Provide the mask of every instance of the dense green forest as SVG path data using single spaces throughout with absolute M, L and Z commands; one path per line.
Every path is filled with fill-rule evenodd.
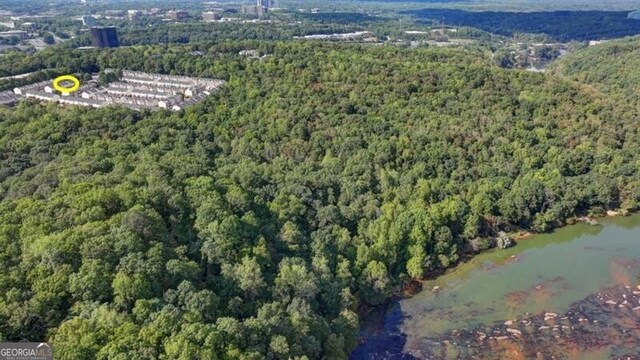
M 444 9 L 422 9 L 405 12 L 431 22 L 440 23 L 444 21 L 447 25 L 460 26 L 467 26 L 506 36 L 511 36 L 523 33 L 532 34 L 544 34 L 554 41 L 566 42 L 616 38 L 640 34 L 640 20 L 628 18 L 628 11 L 569 11 L 537 12 L 514 12 L 494 11 L 480 12 Z
M 632 37 L 604 43 L 588 48 L 562 59 L 553 65 L 554 73 L 594 87 L 604 92 L 611 97 L 615 97 L 618 101 L 633 106 L 639 107 L 640 93 L 640 46 L 640 37 Z
M 40 62 L 47 68 L 63 68 L 82 74 L 107 67 L 223 78 L 229 83 L 205 101 L 182 112 L 136 112 L 121 108 L 89 109 L 22 102 L 14 108 L 0 108 L 0 289 L 0 341 L 52 339 L 58 359 L 343 359 L 356 344 L 359 313 L 384 302 L 409 279 L 427 277 L 453 265 L 465 255 L 491 246 L 497 231 L 524 228 L 542 232 L 563 224 L 568 217 L 621 208 L 635 210 L 639 197 L 640 135 L 634 110 L 586 86 L 554 76 L 499 69 L 483 53 L 462 50 L 299 42 L 240 42 L 236 44 L 185 46 L 139 46 L 112 50 L 79 52 L 71 49 L 0 58 L 1 67 Z M 244 59 L 236 54 L 244 46 L 272 56 L 259 60 Z

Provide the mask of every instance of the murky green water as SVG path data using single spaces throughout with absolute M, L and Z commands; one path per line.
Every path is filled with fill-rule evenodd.
M 498 250 L 482 254 L 433 281 L 425 282 L 423 292 L 398 303 L 404 318 L 398 328 L 406 337 L 405 350 L 419 347 L 420 338 L 434 338 L 457 329 L 466 329 L 545 312 L 562 313 L 574 302 L 581 300 L 607 286 L 620 285 L 637 285 L 640 269 L 640 216 L 635 216 L 604 219 L 600 221 L 602 226 L 580 224 L 563 228 L 551 234 L 537 235 L 521 240 L 516 247 L 506 250 Z

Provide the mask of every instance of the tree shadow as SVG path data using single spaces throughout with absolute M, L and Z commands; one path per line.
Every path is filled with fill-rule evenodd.
M 349 359 L 354 360 L 380 360 L 384 359 L 399 360 L 414 360 L 418 358 L 404 352 L 404 347 L 407 341 L 406 336 L 399 328 L 407 316 L 402 311 L 397 300 L 393 300 L 388 306 L 381 306 L 373 310 L 364 317 L 359 337 L 359 344 L 350 355 Z

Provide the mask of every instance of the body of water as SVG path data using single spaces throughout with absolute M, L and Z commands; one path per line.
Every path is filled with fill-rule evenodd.
M 362 333 L 363 341 L 351 358 L 385 359 L 390 358 L 453 358 L 472 356 L 483 358 L 521 358 L 542 357 L 603 358 L 640 354 L 640 318 L 640 288 L 636 288 L 640 271 L 640 215 L 626 217 L 603 219 L 601 227 L 582 224 L 565 227 L 553 233 L 532 236 L 518 242 L 517 246 L 506 250 L 496 250 L 481 254 L 435 280 L 423 283 L 423 291 L 413 297 L 396 302 L 382 314 L 367 319 Z M 597 340 L 606 334 L 611 342 Z

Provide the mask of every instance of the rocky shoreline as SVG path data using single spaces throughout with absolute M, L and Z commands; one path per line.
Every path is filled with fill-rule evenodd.
M 561 314 L 549 312 L 511 319 L 507 321 L 473 329 L 460 329 L 436 338 L 427 338 L 405 350 L 410 356 L 423 359 L 475 358 L 482 359 L 549 359 L 580 358 L 580 355 L 603 350 L 611 351 L 611 358 L 635 360 L 640 358 L 640 294 L 640 285 L 620 285 L 606 288 L 601 291 L 571 305 L 568 311 Z
M 374 322 L 363 328 L 358 349 L 351 355 L 351 359 L 557 359 L 565 358 L 582 359 L 588 353 L 594 359 L 640 359 L 640 295 L 636 275 L 626 274 L 627 269 L 640 270 L 640 259 L 620 257 L 622 247 L 613 247 L 598 243 L 580 245 L 579 250 L 604 252 L 607 248 L 618 254 L 598 255 L 607 259 L 612 274 L 609 283 L 598 277 L 599 286 L 611 286 L 606 288 L 590 287 L 590 291 L 573 298 L 576 302 L 549 311 L 567 311 L 563 313 L 541 312 L 546 308 L 537 308 L 536 313 L 518 312 L 526 303 L 532 301 L 543 302 L 572 290 L 572 280 L 558 274 L 542 278 L 543 282 L 536 283 L 527 288 L 515 287 L 495 303 L 509 308 L 502 317 L 493 317 L 502 321 L 469 328 L 464 325 L 449 333 L 442 333 L 429 330 L 431 337 L 420 337 L 432 327 L 421 319 L 420 313 L 415 311 L 403 311 L 394 303 L 388 303 L 390 311 L 383 311 Z M 439 282 L 412 281 L 398 293 L 398 298 L 411 298 L 426 284 L 422 291 L 433 293 L 437 297 L 447 292 Z M 496 267 L 523 260 L 523 255 L 511 252 L 486 264 L 476 264 L 478 268 L 490 272 Z M 518 241 L 531 235 L 521 232 L 506 235 Z M 609 222 L 603 221 L 602 226 L 586 231 L 590 234 L 599 233 Z M 482 316 L 481 309 L 474 313 L 471 308 L 464 316 Z M 607 217 L 620 217 L 627 214 L 608 212 Z M 402 324 L 414 324 L 415 328 L 405 328 Z M 578 219 L 574 218 L 567 222 L 575 224 Z M 510 319 L 509 314 L 522 314 Z M 429 307 L 420 310 L 430 312 Z

